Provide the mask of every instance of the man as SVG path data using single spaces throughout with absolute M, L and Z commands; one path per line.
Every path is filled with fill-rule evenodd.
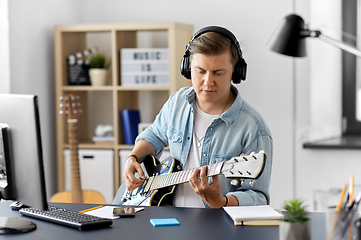
M 144 160 L 147 155 L 154 155 L 159 157 L 166 146 L 170 147 L 171 156 L 180 161 L 185 169 L 198 168 L 194 173 L 188 183 L 177 185 L 173 206 L 196 207 L 207 207 L 220 208 L 225 206 L 254 205 L 269 204 L 269 186 L 271 171 L 273 147 L 271 134 L 266 124 L 262 118 L 249 104 L 245 102 L 231 82 L 238 83 L 245 79 L 246 67 L 238 42 L 234 35 L 226 29 L 214 26 L 201 29 L 193 36 L 187 48 L 181 64 L 181 72 L 184 76 L 192 81 L 192 87 L 182 88 L 171 96 L 165 104 L 153 123 L 137 137 L 135 146 L 131 154 L 126 161 L 126 168 L 123 176 L 129 191 L 141 186 L 145 177 L 144 173 L 139 164 Z M 202 166 L 228 160 L 233 157 L 258 151 L 264 150 L 266 154 L 266 163 L 265 168 L 259 179 L 255 180 L 253 186 L 249 185 L 248 181 L 241 186 L 240 181 L 235 186 L 230 184 L 231 179 L 227 179 L 222 175 L 206 178 L 207 168 Z M 134 177 L 135 172 L 139 174 L 140 178 Z

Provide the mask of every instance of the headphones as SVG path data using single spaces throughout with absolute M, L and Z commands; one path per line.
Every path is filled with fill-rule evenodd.
M 232 44 L 236 46 L 239 59 L 235 66 L 233 71 L 232 76 L 233 83 L 237 84 L 246 79 L 247 63 L 243 57 L 242 52 L 240 48 L 240 45 L 233 33 L 226 29 L 222 27 L 216 26 L 209 26 L 203 28 L 196 32 L 187 46 L 186 45 L 185 53 L 181 61 L 180 70 L 181 74 L 187 79 L 191 79 L 190 60 L 190 56 L 189 47 L 192 41 L 201 35 L 207 32 L 213 32 L 218 33 L 226 37 L 231 40 Z

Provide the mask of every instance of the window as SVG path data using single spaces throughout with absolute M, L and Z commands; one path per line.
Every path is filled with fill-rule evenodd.
M 361 103 L 356 100 L 361 98 L 361 76 L 360 67 L 356 68 L 361 64 L 361 59 L 350 53 L 343 51 L 342 54 L 342 96 L 343 132 L 344 135 L 361 135 Z M 348 36 L 357 36 L 357 23 L 359 19 L 357 15 L 358 1 L 354 0 L 342 0 L 342 26 L 344 34 L 342 41 L 356 47 L 357 47 L 357 41 Z

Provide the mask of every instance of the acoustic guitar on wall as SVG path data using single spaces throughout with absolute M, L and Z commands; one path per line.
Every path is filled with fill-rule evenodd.
M 64 115 L 67 121 L 68 125 L 68 135 L 70 152 L 71 160 L 71 191 L 66 191 L 57 193 L 52 197 L 50 201 L 53 202 L 81 203 L 95 203 L 100 204 L 105 203 L 104 197 L 100 193 L 96 191 L 90 190 L 82 190 L 81 185 L 81 181 L 79 161 L 78 150 L 78 119 L 82 111 L 80 108 L 79 96 L 75 96 L 74 94 L 69 94 L 62 97 L 60 97 L 60 106 L 63 110 L 60 111 L 60 114 Z

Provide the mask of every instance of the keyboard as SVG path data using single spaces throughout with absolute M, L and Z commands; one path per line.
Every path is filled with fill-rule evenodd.
M 85 230 L 106 227 L 110 226 L 114 222 L 110 219 L 107 219 L 89 215 L 71 210 L 56 207 L 52 206 L 47 206 L 50 208 L 47 210 L 41 210 L 33 208 L 23 208 L 19 210 L 22 215 L 43 220 L 54 223 L 70 227 L 76 228 L 79 230 Z

